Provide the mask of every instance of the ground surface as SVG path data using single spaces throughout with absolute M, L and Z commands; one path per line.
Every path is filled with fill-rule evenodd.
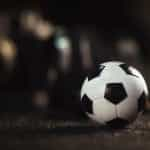
M 112 130 L 104 127 L 100 127 L 96 124 L 86 119 L 79 120 L 77 119 L 51 119 L 47 117 L 43 114 L 33 113 L 20 114 L 16 113 L 0 113 L 0 145 L 2 150 L 34 150 L 32 149 L 39 150 L 55 150 L 59 149 L 64 150 L 102 150 L 106 149 L 109 150 L 113 150 L 124 149 L 129 150 L 133 149 L 140 150 L 150 150 L 150 114 L 146 114 L 143 116 L 137 119 L 137 121 L 125 129 L 119 130 Z

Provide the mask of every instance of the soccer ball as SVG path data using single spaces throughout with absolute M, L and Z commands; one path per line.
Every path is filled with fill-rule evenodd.
M 134 68 L 124 63 L 112 61 L 113 62 L 108 62 L 101 64 L 100 64 L 98 69 L 90 73 L 89 73 L 84 82 L 81 89 L 81 104 L 83 109 L 89 118 L 101 124 L 102 125 L 108 125 L 111 127 L 117 128 L 124 127 L 135 120 L 140 112 L 143 112 L 145 104 L 145 101 L 148 95 L 148 89 L 145 81 L 141 73 Z

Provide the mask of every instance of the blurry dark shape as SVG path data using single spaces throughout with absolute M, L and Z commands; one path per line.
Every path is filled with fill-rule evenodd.
M 0 54 L 3 60 L 3 65 L 4 63 L 5 68 L 7 68 L 7 70 L 12 70 L 14 66 L 16 57 L 17 55 L 17 51 L 15 43 L 11 40 L 9 39 L 5 39 L 1 38 L 0 41 Z
M 59 58 L 58 62 L 61 70 L 63 73 L 66 73 L 70 71 L 71 67 L 72 53 L 72 49 L 71 40 L 69 36 L 68 36 L 66 31 L 64 31 L 66 30 L 60 27 L 57 27 L 56 33 L 55 36 L 55 40 L 54 42 L 55 46 L 57 49 L 59 53 Z
M 119 39 L 115 41 L 115 47 L 113 47 L 117 50 L 119 59 L 121 61 L 126 62 L 133 66 L 140 69 L 138 70 L 142 70 L 143 73 L 144 71 L 144 67 L 142 58 L 141 54 L 142 55 L 141 43 L 137 41 L 135 37 L 133 36 L 120 36 L 120 38 L 117 38 Z
M 25 10 L 27 11 L 23 11 L 20 17 L 20 24 L 23 29 L 27 32 L 30 32 L 30 34 L 33 34 L 37 39 L 42 40 L 47 40 L 52 36 L 55 31 L 55 27 L 52 22 L 43 18 L 42 13 L 38 12 L 39 11 L 29 10 Z
M 14 70 L 16 66 L 17 53 L 17 49 L 15 44 L 11 39 L 7 37 L 2 37 L 1 35 L 0 40 L 0 65 L 1 63 L 0 68 L 0 84 L 3 83 L 3 84 L 8 82 L 12 77 Z
M 42 110 L 47 110 L 48 108 L 49 100 L 50 100 L 48 92 L 48 86 L 49 86 L 47 77 L 49 66 L 52 66 L 53 62 L 57 60 L 55 53 L 55 49 L 53 45 L 53 32 L 49 20 L 46 20 L 42 17 L 41 12 L 31 11 L 26 10 L 28 11 L 23 11 L 23 13 L 21 16 L 22 20 L 18 20 L 21 18 L 15 18 L 14 22 L 12 22 L 13 26 L 12 31 L 12 36 L 14 40 L 18 47 L 18 66 L 17 70 L 19 70 L 18 73 L 20 75 L 21 79 L 20 83 L 23 90 L 27 91 L 30 96 L 33 109 Z
M 33 106 L 37 109 L 35 110 L 42 111 L 47 111 L 49 103 L 49 97 L 48 92 L 43 90 L 39 90 L 39 91 L 34 92 L 32 96 L 32 100 Z
M 34 29 L 37 24 L 37 21 L 38 23 L 40 19 L 41 21 L 41 17 L 40 13 L 32 10 L 26 10 L 22 12 L 20 16 L 20 20 L 21 26 L 26 32 L 31 32 L 32 33 Z
M 51 22 L 44 20 L 40 19 L 42 20 L 38 20 L 38 21 L 34 27 L 34 28 L 33 32 L 36 37 L 40 40 L 46 40 L 50 38 L 53 34 L 55 32 L 55 28 L 53 24 Z
M 116 48 L 118 51 L 120 57 L 122 57 L 122 59 L 126 59 L 126 60 L 130 61 L 130 63 L 134 62 L 134 63 L 139 61 L 139 63 L 141 59 L 140 56 L 140 46 L 138 42 L 136 41 L 137 40 L 131 37 L 123 37 L 119 39 L 116 43 Z
M 86 34 L 84 35 L 85 34 L 81 35 L 79 44 L 80 48 L 80 52 L 82 59 L 82 63 L 84 70 L 89 70 L 93 68 L 94 67 L 94 63 L 92 59 L 92 54 L 90 53 L 92 53 L 90 40 L 87 38 L 89 38 Z
M 50 42 L 52 42 L 54 47 L 55 47 L 55 52 L 57 55 L 57 57 L 52 56 L 54 60 L 52 64 L 50 64 L 49 72 L 48 76 L 50 77 L 51 81 L 50 85 L 52 101 L 52 107 L 62 109 L 65 111 L 69 110 L 72 107 L 66 107 L 73 103 L 74 102 L 71 98 L 70 101 L 68 98 L 70 94 L 71 87 L 68 86 L 71 81 L 69 80 L 71 71 L 72 70 L 71 66 L 72 62 L 72 42 L 69 35 L 69 31 L 65 28 L 61 27 L 57 27 L 55 32 L 53 36 L 53 41 Z
M 8 12 L 1 12 L 0 17 L 0 85 L 5 84 L 6 84 L 14 77 L 12 77 L 14 74 L 17 61 L 17 51 L 18 53 L 17 47 L 13 40 L 9 35 L 10 35 L 11 19 L 11 18 Z
M 131 38 L 126 38 L 128 39 L 119 39 L 119 41 L 117 43 L 117 47 L 120 54 L 121 55 L 125 57 L 134 57 L 139 55 L 139 46 L 137 42 L 135 42 L 137 41 Z
M 58 70 L 55 68 L 49 68 L 48 71 L 47 76 L 48 80 L 52 86 L 54 83 L 55 83 L 58 78 Z
M 8 36 L 10 32 L 10 27 L 11 23 L 10 25 L 11 16 L 10 18 L 9 14 L 5 13 L 1 13 L 0 16 L 0 35 L 3 36 Z
M 85 27 L 78 27 L 76 32 L 79 34 L 79 39 L 77 39 L 79 43 L 79 47 L 80 53 L 79 53 L 81 58 L 82 66 L 83 67 L 85 71 L 92 69 L 101 63 L 106 61 L 116 59 L 117 57 L 117 51 L 111 47 L 111 45 L 109 37 L 107 34 L 107 32 L 103 31 L 99 28 L 95 26 L 89 25 L 88 27 L 88 25 Z M 86 66 L 87 67 L 83 66 L 86 64 L 87 65 L 88 63 L 88 67 Z

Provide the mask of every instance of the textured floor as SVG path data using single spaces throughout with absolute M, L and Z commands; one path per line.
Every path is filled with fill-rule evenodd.
M 150 150 L 150 114 L 146 114 L 138 118 L 136 122 L 124 129 L 120 130 L 114 130 L 104 127 L 100 127 L 96 124 L 86 119 L 81 120 L 73 119 L 57 120 L 53 119 L 51 120 L 46 117 L 42 114 L 34 113 L 21 114 L 13 113 L 0 113 L 0 143 L 1 149 L 6 150 L 29 150 L 33 149 L 38 150 L 55 150 L 59 149 L 64 150 L 84 150 L 82 149 L 89 150 L 97 150 L 104 149 L 113 150 L 123 149 Z

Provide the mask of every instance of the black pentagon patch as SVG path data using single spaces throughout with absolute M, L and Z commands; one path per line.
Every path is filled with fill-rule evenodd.
M 84 111 L 89 113 L 92 114 L 93 114 L 93 102 L 89 99 L 87 95 L 84 95 L 81 101 L 81 105 Z
M 133 73 L 129 68 L 130 67 L 126 64 L 121 64 L 120 66 L 124 71 L 126 74 L 131 75 L 137 77 L 139 77 L 134 74 Z
M 138 112 L 144 111 L 145 107 L 146 98 L 146 94 L 143 92 L 138 100 Z
M 109 127 L 117 129 L 123 128 L 129 124 L 130 123 L 126 120 L 120 118 L 116 118 L 107 122 L 106 123 Z
M 88 75 L 88 80 L 90 80 L 95 77 L 100 75 L 105 67 L 106 66 L 102 66 L 102 65 L 98 68 L 100 69 L 95 69 L 93 70 L 89 73 L 88 73 L 87 77 Z M 96 66 L 96 68 L 97 68 L 97 67 Z
M 124 100 L 127 96 L 127 94 L 124 87 L 122 83 L 110 83 L 106 85 L 105 93 L 104 97 L 112 103 L 115 104 L 117 104 Z

